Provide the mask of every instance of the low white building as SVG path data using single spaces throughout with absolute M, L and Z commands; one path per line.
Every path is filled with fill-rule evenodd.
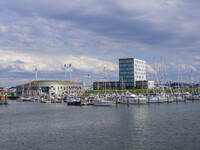
M 52 96 L 57 95 L 61 96 L 68 95 L 74 93 L 77 95 L 81 95 L 84 94 L 85 90 L 84 85 L 73 82 L 59 81 L 35 81 L 28 83 L 20 85 L 19 84 L 16 88 L 17 94 L 19 96 L 35 96 L 46 95 L 50 95 Z

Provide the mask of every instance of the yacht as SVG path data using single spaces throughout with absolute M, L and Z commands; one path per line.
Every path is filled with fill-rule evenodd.
M 129 92 L 128 91 L 125 95 L 121 95 L 123 96 L 119 99 L 119 103 L 124 104 L 146 104 L 147 102 L 147 98 L 145 96 L 141 95 L 136 95 Z
M 96 106 L 112 106 L 113 105 L 113 101 L 109 101 L 108 102 L 107 97 L 99 97 L 98 95 L 94 98 L 93 103 L 93 105 Z

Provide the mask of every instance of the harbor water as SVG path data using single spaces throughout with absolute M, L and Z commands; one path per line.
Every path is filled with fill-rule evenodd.
M 0 106 L 0 149 L 3 150 L 24 150 L 31 150 L 29 149 L 38 150 L 56 150 L 107 150 L 131 150 L 136 149 L 153 150 L 158 149 L 167 150 L 171 149 L 180 150 L 200 150 L 200 101 L 191 101 L 167 104 L 167 103 L 160 104 L 140 105 L 119 105 L 110 107 L 86 106 L 69 106 L 65 103 L 57 104 L 49 104 L 11 101 L 9 105 L 4 105 Z

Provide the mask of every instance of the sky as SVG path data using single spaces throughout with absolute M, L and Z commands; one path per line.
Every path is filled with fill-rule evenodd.
M 14 86 L 29 81 L 35 80 L 35 67 L 38 71 L 38 80 L 52 79 L 57 80 L 64 80 L 64 64 L 68 65 L 72 64 L 72 81 L 90 84 L 94 81 L 104 79 L 104 67 L 106 68 L 107 80 L 116 81 L 119 79 L 118 66 L 118 58 L 135 58 L 147 61 L 147 79 L 152 80 L 155 78 L 154 71 L 158 74 L 162 61 L 163 63 L 164 80 L 177 81 L 178 77 L 183 82 L 199 82 L 200 66 L 200 36 L 199 32 L 200 20 L 200 0 L 139 0 L 102 0 L 100 1 L 94 0 L 18 0 L 2 0 L 0 3 L 0 85 Z M 69 69 L 66 68 L 67 81 L 69 79 Z

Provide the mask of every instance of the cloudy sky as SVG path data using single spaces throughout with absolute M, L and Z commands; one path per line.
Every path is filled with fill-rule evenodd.
M 34 80 L 35 76 L 34 68 L 38 68 L 38 79 L 53 79 L 64 80 L 64 64 L 72 64 L 72 80 L 76 81 L 91 82 L 97 79 L 103 78 L 103 68 L 106 67 L 109 80 L 118 80 L 118 58 L 132 57 L 145 60 L 148 65 L 147 67 L 148 79 L 153 79 L 154 66 L 156 66 L 158 72 L 162 56 L 164 67 L 164 75 L 166 80 L 177 80 L 177 66 L 179 66 L 179 72 L 183 81 L 189 82 L 192 74 L 194 80 L 199 80 L 200 62 L 200 36 L 199 32 L 200 20 L 200 1 L 198 0 L 136 0 L 72 0 L 0 0 L 0 85 L 4 81 L 6 85 L 16 85 L 27 81 Z M 69 80 L 69 74 L 67 71 L 67 77 Z

